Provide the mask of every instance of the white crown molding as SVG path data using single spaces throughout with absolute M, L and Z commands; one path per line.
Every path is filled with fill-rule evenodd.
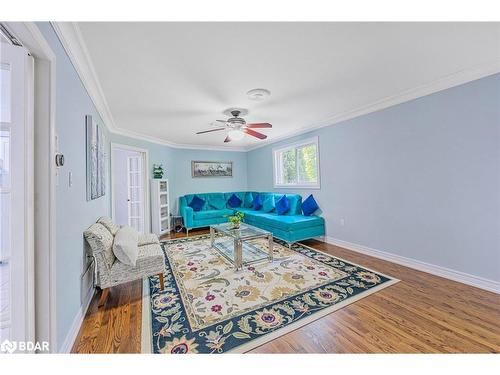
M 465 284 L 469 285 L 495 293 L 500 295 L 500 282 L 465 273 L 444 267 L 405 257 L 392 253 L 375 249 L 365 246 L 337 239 L 329 236 L 325 236 L 324 241 L 330 244 L 363 254 L 381 259 L 418 270 Z
M 456 72 L 424 85 L 419 86 L 402 92 L 396 95 L 390 96 L 373 102 L 358 108 L 340 113 L 307 127 L 287 133 L 272 140 L 255 146 L 248 147 L 246 151 L 250 151 L 297 136 L 325 127 L 329 126 L 390 107 L 457 86 L 495 74 L 500 72 L 500 60 L 489 64 L 485 64 Z
M 95 69 L 82 36 L 79 28 L 77 24 L 73 22 L 51 22 L 52 25 L 74 67 L 106 126 L 112 131 L 116 129 L 115 123 L 96 73 Z
M 113 133 L 175 148 L 220 151 L 229 151 L 248 152 L 280 141 L 354 118 L 412 100 L 500 72 L 500 61 L 495 62 L 459 71 L 434 81 L 370 103 L 358 108 L 333 115 L 321 121 L 291 132 L 254 146 L 233 147 L 229 146 L 212 146 L 192 144 L 181 144 L 119 128 L 115 123 L 86 46 L 77 23 L 73 22 L 51 22 L 55 31 L 96 107 L 107 128 Z
M 225 146 L 198 145 L 190 144 L 182 144 L 170 142 L 162 139 L 146 135 L 129 130 L 119 129 L 120 130 L 110 131 L 115 134 L 124 136 L 153 143 L 178 149 L 193 149 L 197 150 L 220 151 L 243 152 L 247 152 L 247 148 L 243 147 Z

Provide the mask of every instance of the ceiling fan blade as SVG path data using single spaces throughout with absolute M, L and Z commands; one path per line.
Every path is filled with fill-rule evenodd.
M 232 139 L 228 136 L 227 135 L 224 141 L 226 143 L 230 142 L 231 140 Z
M 211 132 L 223 130 L 227 129 L 224 126 L 223 128 L 219 128 L 213 129 L 197 132 L 196 134 L 201 134 Z
M 246 128 L 242 130 L 247 134 L 255 137 L 261 139 L 266 139 L 267 137 L 267 135 L 257 132 L 247 128 Z
M 247 128 L 272 128 L 272 125 L 269 123 L 251 123 L 246 125 Z

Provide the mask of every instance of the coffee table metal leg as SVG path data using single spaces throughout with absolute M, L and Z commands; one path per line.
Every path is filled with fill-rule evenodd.
M 274 235 L 270 234 L 268 236 L 269 257 L 270 262 L 274 261 L 273 260 L 273 236 Z
M 236 240 L 235 238 L 234 242 L 235 254 L 235 261 L 236 269 L 238 270 L 242 268 L 242 241 L 240 240 Z
M 212 226 L 211 228 L 210 226 L 210 233 L 211 247 L 215 246 L 214 245 L 214 237 L 215 231 Z

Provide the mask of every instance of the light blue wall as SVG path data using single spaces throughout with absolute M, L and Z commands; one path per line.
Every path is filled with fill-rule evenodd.
M 56 217 L 57 227 L 56 231 L 57 285 L 57 336 L 60 349 L 80 308 L 83 297 L 81 293 L 81 277 L 84 271 L 86 262 L 84 247 L 83 230 L 95 222 L 96 218 L 103 215 L 109 215 L 109 189 L 105 196 L 88 202 L 86 198 L 86 157 L 85 134 L 85 115 L 90 114 L 102 125 L 102 121 L 92 102 L 50 24 L 46 23 L 38 23 L 39 28 L 56 55 L 56 131 L 58 136 L 59 150 L 65 157 L 65 165 L 59 169 L 58 184 L 56 188 Z M 73 173 L 73 186 L 69 188 L 68 179 L 69 172 Z M 109 136 L 108 132 L 104 128 L 105 133 Z
M 313 193 L 322 209 L 326 220 L 328 236 L 471 274 L 500 282 L 500 74 L 492 76 L 334 125 L 252 151 L 248 153 L 248 187 L 252 190 L 273 190 L 272 148 L 301 139 L 317 135 L 320 142 L 321 190 L 294 191 L 304 196 Z M 340 225 L 341 218 L 345 218 L 345 226 Z
M 169 178 L 171 204 L 173 213 L 176 213 L 178 197 L 185 194 L 196 192 L 231 191 L 244 190 L 247 188 L 247 161 L 246 153 L 242 152 L 231 152 L 204 150 L 182 149 L 178 149 L 112 133 L 110 135 L 111 142 L 143 148 L 149 150 L 149 175 L 152 176 L 152 165 L 162 163 L 166 172 L 165 178 Z M 191 173 L 191 160 L 224 161 L 233 161 L 233 178 L 192 178 Z
M 174 208 L 178 208 L 178 197 L 185 194 L 200 192 L 225 192 L 247 190 L 247 157 L 245 152 L 232 152 L 214 151 L 181 149 L 175 149 L 174 153 L 175 157 L 175 175 L 172 194 L 176 199 Z M 191 160 L 212 161 L 233 161 L 233 178 L 217 177 L 211 178 L 207 177 L 201 178 L 192 178 L 191 173 Z

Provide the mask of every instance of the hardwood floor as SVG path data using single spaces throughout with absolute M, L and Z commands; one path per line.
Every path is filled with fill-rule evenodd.
M 362 299 L 251 351 L 257 353 L 459 353 L 500 352 L 500 295 L 469 286 L 317 241 L 305 241 L 307 245 L 364 266 L 400 279 L 400 282 Z M 94 296 L 73 348 L 73 353 L 138 353 L 141 349 L 142 282 L 137 281 L 110 289 L 108 300 L 102 308 L 97 308 L 98 295 Z M 190 235 L 207 234 L 207 230 L 193 231 Z

